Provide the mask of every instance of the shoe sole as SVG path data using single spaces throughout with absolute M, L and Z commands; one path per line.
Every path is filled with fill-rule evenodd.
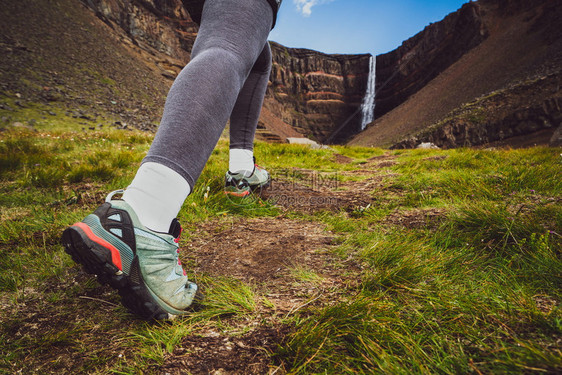
M 114 262 L 116 258 L 115 250 L 105 247 L 102 243 L 107 241 L 88 233 L 77 224 L 68 228 L 63 232 L 62 241 L 65 250 L 77 264 L 81 264 L 87 273 L 96 275 L 98 281 L 102 284 L 108 284 L 119 292 L 123 305 L 132 312 L 146 319 L 164 320 L 173 318 L 169 313 L 162 309 L 154 299 L 143 281 L 137 256 L 132 260 L 130 276 L 123 273 Z
M 240 191 L 242 192 L 224 190 L 225 195 L 229 195 L 242 198 L 247 196 L 253 193 L 257 190 L 261 190 L 265 189 L 269 187 L 271 183 L 271 178 L 268 178 L 267 182 L 261 185 L 248 185 L 250 189 L 250 191 Z
M 229 191 L 225 190 L 224 192 L 227 196 L 228 195 L 241 198 L 245 197 L 251 194 L 251 192 L 249 191 L 235 192 L 237 191 Z

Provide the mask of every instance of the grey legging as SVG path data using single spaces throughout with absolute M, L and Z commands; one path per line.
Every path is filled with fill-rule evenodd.
M 271 69 L 271 53 L 267 39 L 273 21 L 273 10 L 266 0 L 207 0 L 204 5 L 200 29 L 192 50 L 191 61 L 180 73 L 171 88 L 167 98 L 161 123 L 151 147 L 143 162 L 156 162 L 171 168 L 185 178 L 192 189 L 215 146 L 230 115 L 230 147 L 253 150 L 253 140 Z

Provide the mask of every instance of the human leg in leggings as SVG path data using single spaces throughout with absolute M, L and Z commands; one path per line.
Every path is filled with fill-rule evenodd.
M 234 145 L 244 151 L 249 151 L 265 88 L 270 56 L 266 41 L 273 19 L 273 10 L 266 0 L 207 0 L 204 5 L 200 31 L 192 52 L 192 60 L 176 79 L 168 95 L 160 128 L 148 153 L 131 184 L 124 192 L 116 191 L 109 194 L 104 203 L 82 221 L 74 224 L 63 232 L 62 241 L 66 251 L 91 274 L 95 274 L 102 283 L 108 283 L 119 292 L 123 305 L 136 314 L 149 319 L 163 319 L 184 314 L 196 296 L 197 285 L 189 280 L 181 265 L 178 244 L 181 228 L 175 218 L 216 144 L 228 118 L 232 115 Z M 122 200 L 112 198 L 117 193 L 123 193 Z M 259 175 L 253 172 L 248 179 Z
M 230 151 L 229 170 L 232 172 L 243 171 L 247 171 L 251 172 L 253 168 L 253 143 L 261 108 L 267 87 L 271 69 L 271 50 L 267 42 L 260 55 L 256 61 L 240 93 L 230 118 Z
M 231 118 L 233 148 L 251 150 L 253 137 L 266 88 L 271 62 L 271 56 L 267 40 L 273 18 L 273 11 L 267 1 L 245 0 L 207 0 L 204 5 L 200 29 L 192 51 L 192 59 L 175 80 L 168 95 L 161 123 L 152 145 L 133 182 L 126 190 L 123 198 L 137 213 L 141 222 L 151 229 L 165 232 L 194 185 L 212 152 L 229 117 Z

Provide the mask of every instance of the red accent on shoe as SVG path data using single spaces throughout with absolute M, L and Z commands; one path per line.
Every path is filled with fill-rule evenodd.
M 234 196 L 239 197 L 245 197 L 251 193 L 249 191 L 245 191 L 240 193 L 236 192 L 231 192 L 225 191 L 225 194 Z
M 89 227 L 85 223 L 79 222 L 72 225 L 78 227 L 83 230 L 89 239 L 110 250 L 112 258 L 112 263 L 120 270 L 122 270 L 122 263 L 120 255 L 118 249 L 111 244 L 105 240 L 95 235 Z
M 181 235 L 183 231 L 183 227 L 180 226 L 180 232 L 177 238 L 174 238 L 174 241 L 175 243 L 179 243 Z M 178 252 L 179 254 L 179 249 Z

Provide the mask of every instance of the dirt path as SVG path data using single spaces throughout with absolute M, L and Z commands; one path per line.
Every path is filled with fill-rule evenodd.
M 235 336 L 214 331 L 202 332 L 200 336 L 187 336 L 176 351 L 168 357 L 159 371 L 171 374 L 181 374 L 187 371 L 194 374 L 261 374 L 272 372 L 279 374 L 285 372 L 281 365 L 273 363 L 270 355 L 286 338 L 292 328 L 281 323 L 282 319 L 306 308 L 325 306 L 342 297 L 342 293 L 357 284 L 361 266 L 350 260 L 337 258 L 332 251 L 337 244 L 337 239 L 322 223 L 300 219 L 292 219 L 283 214 L 277 217 L 219 219 L 203 223 L 188 241 L 183 253 L 186 261 L 195 265 L 193 272 L 210 276 L 219 276 L 235 278 L 253 287 L 257 295 L 267 300 L 270 304 L 261 307 L 255 321 L 229 323 L 242 327 L 252 327 L 245 335 Z M 371 192 L 381 187 L 386 179 L 392 176 L 385 168 L 394 164 L 395 156 L 383 155 L 369 160 L 360 169 L 341 173 L 339 182 L 333 175 L 322 176 L 312 170 L 295 169 L 295 173 L 276 180 L 262 196 L 278 204 L 286 212 L 295 211 L 308 214 L 320 211 L 354 210 L 368 205 L 374 198 Z M 340 156 L 339 162 L 349 163 L 350 159 Z M 346 180 L 345 177 L 354 177 L 360 180 Z

